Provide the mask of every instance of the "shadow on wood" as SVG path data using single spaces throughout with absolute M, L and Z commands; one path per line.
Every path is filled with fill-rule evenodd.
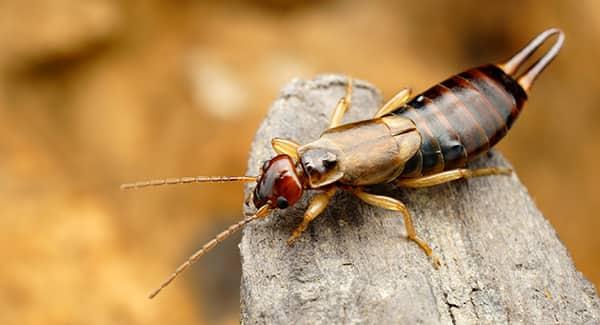
M 406 204 L 413 215 L 417 232 L 430 243 L 443 262 L 437 271 L 418 246 L 407 240 L 400 214 L 365 205 L 347 193 L 338 193 L 329 207 L 291 248 L 285 243 L 292 229 L 300 222 L 309 194 L 295 207 L 274 213 L 267 218 L 246 226 L 241 244 L 242 268 L 241 318 L 243 323 L 406 323 L 444 324 L 455 323 L 546 323 L 579 324 L 600 322 L 600 305 L 595 289 L 575 268 L 568 253 L 551 226 L 537 209 L 517 175 L 484 177 L 418 190 L 383 189 Z M 336 102 L 344 93 L 344 76 L 326 75 L 310 81 L 294 80 L 285 87 L 256 134 L 249 160 L 249 175 L 257 174 L 261 162 L 273 156 L 269 140 L 274 137 L 290 138 L 303 144 L 316 139 L 325 128 Z M 345 122 L 370 118 L 381 104 L 380 92 L 367 83 L 356 81 L 351 109 L 345 117 Z M 494 151 L 472 163 L 470 167 L 509 166 L 501 155 Z

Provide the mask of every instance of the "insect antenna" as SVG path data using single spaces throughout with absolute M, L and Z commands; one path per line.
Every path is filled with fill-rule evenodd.
M 196 176 L 194 177 L 189 177 L 173 178 L 153 180 L 141 181 L 130 183 L 123 184 L 119 187 L 123 190 L 135 189 L 153 186 L 172 185 L 180 184 L 201 183 L 214 183 L 237 182 L 255 182 L 257 178 L 256 176 Z
M 159 287 L 152 291 L 149 295 L 150 299 L 154 298 L 161 290 L 167 286 L 183 272 L 201 257 L 227 238 L 241 229 L 248 223 L 266 216 L 270 211 L 269 205 L 264 205 L 254 214 L 232 225 L 220 233 L 211 240 L 205 244 L 176 269 L 172 274 L 161 283 Z

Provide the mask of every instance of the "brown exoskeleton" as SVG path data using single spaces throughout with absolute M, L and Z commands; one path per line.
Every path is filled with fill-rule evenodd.
M 291 245 L 306 229 L 310 223 L 324 211 L 336 191 L 343 190 L 350 191 L 363 201 L 374 206 L 400 212 L 403 216 L 408 238 L 416 243 L 439 267 L 439 261 L 428 244 L 417 235 L 407 207 L 395 198 L 369 193 L 366 186 L 392 182 L 401 187 L 414 188 L 433 186 L 460 179 L 490 175 L 508 175 L 512 170 L 498 167 L 475 169 L 465 168 L 467 162 L 487 151 L 505 135 L 519 114 L 534 80 L 559 52 L 564 40 L 564 34 L 559 29 L 549 29 L 537 36 L 524 48 L 503 64 L 487 65 L 465 71 L 438 84 L 411 99 L 411 91 L 405 88 L 379 109 L 372 119 L 341 125 L 342 117 L 351 104 L 352 82 L 348 80 L 346 95 L 339 100 L 332 116 L 329 128 L 322 133 L 319 139 L 304 145 L 285 139 L 272 139 L 272 146 L 277 155 L 263 165 L 259 176 L 223 177 L 192 177 L 124 184 L 124 189 L 167 184 L 238 181 L 257 182 L 252 195 L 252 201 L 257 210 L 255 214 L 231 226 L 206 244 L 177 269 L 160 287 L 151 293 L 151 298 L 200 257 L 247 223 L 268 216 L 273 209 L 284 209 L 297 203 L 306 189 L 316 191 L 305 212 L 303 220 L 293 231 L 287 242 Z M 530 56 L 552 35 L 557 35 L 557 40 L 547 53 L 518 76 L 517 71 Z

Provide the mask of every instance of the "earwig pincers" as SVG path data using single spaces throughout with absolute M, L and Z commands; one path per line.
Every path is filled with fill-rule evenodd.
M 288 240 L 290 246 L 326 208 L 337 191 L 349 191 L 367 204 L 402 213 L 408 238 L 413 241 L 431 258 L 436 268 L 440 265 L 439 259 L 425 240 L 417 235 L 408 208 L 396 198 L 369 193 L 369 186 L 387 183 L 406 188 L 417 188 L 433 186 L 461 179 L 493 175 L 510 175 L 512 171 L 504 166 L 473 169 L 466 168 L 468 162 L 488 151 L 505 136 L 519 115 L 534 81 L 557 55 L 564 42 L 564 33 L 557 29 L 548 29 L 537 36 L 522 49 L 505 62 L 477 67 L 448 78 L 418 95 L 411 97 L 411 90 L 407 88 L 401 90 L 379 109 L 373 118 L 341 125 L 342 117 L 351 105 L 352 91 L 352 79 L 347 80 L 346 94 L 338 101 L 328 127 L 317 140 L 303 145 L 288 139 L 273 138 L 272 143 L 276 156 L 264 163 L 257 176 L 213 177 L 189 177 L 140 182 L 121 185 L 124 189 L 184 183 L 214 182 L 248 182 L 257 183 L 248 200 L 257 209 L 254 214 L 231 226 L 206 244 L 189 258 L 151 294 L 151 299 L 205 253 L 250 222 L 267 217 L 274 209 L 285 209 L 296 204 L 307 190 L 314 191 L 301 223 L 293 230 Z M 522 65 L 552 36 L 556 36 L 556 41 L 545 54 L 519 75 Z

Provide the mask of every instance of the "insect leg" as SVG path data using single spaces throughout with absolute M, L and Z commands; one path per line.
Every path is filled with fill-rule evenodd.
M 375 113 L 374 117 L 376 118 L 381 117 L 395 110 L 399 107 L 403 106 L 409 99 L 411 95 L 412 91 L 410 88 L 403 88 L 393 97 L 387 102 Z
M 345 96 L 340 99 L 337 104 L 332 115 L 329 128 L 332 128 L 340 125 L 343 118 L 343 116 L 351 104 L 351 100 L 352 92 L 353 82 L 352 78 L 348 78 L 346 92 Z
M 292 245 L 301 235 L 307 228 L 311 221 L 318 217 L 322 213 L 329 203 L 331 198 L 335 193 L 337 189 L 333 187 L 314 196 L 311 201 L 306 211 L 305 211 L 303 220 L 293 231 L 291 235 L 287 241 L 288 245 Z
M 279 138 L 272 138 L 271 143 L 272 147 L 277 154 L 285 154 L 291 157 L 295 162 L 299 162 L 299 158 L 297 150 L 300 146 L 299 144 L 291 140 Z
M 459 169 L 447 171 L 427 176 L 416 178 L 411 178 L 401 179 L 396 182 L 397 186 L 415 188 L 434 186 L 456 180 L 483 176 L 496 175 L 509 175 L 513 172 L 511 169 L 502 167 L 487 167 L 489 168 L 471 169 Z
M 434 254 L 430 246 L 422 239 L 417 236 L 410 214 L 406 206 L 401 202 L 393 198 L 385 196 L 372 194 L 366 192 L 359 188 L 356 188 L 352 190 L 354 194 L 366 203 L 389 210 L 401 212 L 403 216 L 405 226 L 408 238 L 416 243 L 426 254 L 426 255 L 431 257 L 436 268 L 440 266 L 439 258 Z

